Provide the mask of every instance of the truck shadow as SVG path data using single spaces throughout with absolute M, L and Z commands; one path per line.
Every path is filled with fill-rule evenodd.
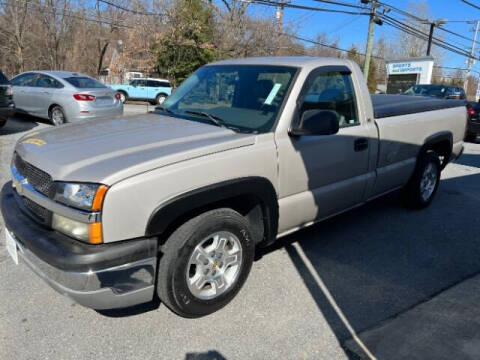
M 442 180 L 436 198 L 429 208 L 419 211 L 406 210 L 400 205 L 398 192 L 379 199 L 359 208 L 285 238 L 266 252 L 284 246 L 318 307 L 341 343 L 358 333 L 377 325 L 429 299 L 440 292 L 480 272 L 480 247 L 478 206 L 480 197 L 480 173 Z M 464 160 L 471 166 L 480 167 L 480 155 L 467 155 Z
M 99 310 L 94 310 L 99 314 L 108 317 L 115 318 L 128 317 L 143 314 L 152 311 L 156 310 L 160 307 L 161 303 L 160 299 L 156 296 L 154 296 L 154 299 L 150 302 L 124 308 L 117 309 Z
M 406 210 L 401 205 L 399 191 L 376 200 L 364 206 L 284 238 L 273 246 L 264 250 L 264 254 L 284 246 L 300 276 L 340 343 L 365 330 L 374 327 L 430 298 L 448 288 L 480 272 L 480 238 L 478 234 L 480 219 L 478 215 L 480 195 L 480 173 L 442 180 L 436 197 L 429 208 L 418 211 Z M 458 162 L 480 168 L 480 155 L 467 155 Z

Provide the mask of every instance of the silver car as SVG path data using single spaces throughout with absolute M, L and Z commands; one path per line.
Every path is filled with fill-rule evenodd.
M 120 100 L 120 94 L 96 80 L 84 74 L 61 71 L 33 71 L 20 74 L 12 79 L 13 92 L 17 110 L 31 115 L 50 120 L 53 125 L 60 125 L 64 123 L 90 119 L 118 116 L 123 114 L 123 104 Z

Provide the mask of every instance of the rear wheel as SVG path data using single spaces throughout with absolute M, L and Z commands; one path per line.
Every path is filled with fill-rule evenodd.
M 161 105 L 165 100 L 168 97 L 164 94 L 159 94 L 158 96 L 157 94 L 155 101 L 157 105 Z
M 412 177 L 407 185 L 404 189 L 404 196 L 405 204 L 409 207 L 417 209 L 427 207 L 433 199 L 439 186 L 441 171 L 441 165 L 438 155 L 433 151 L 428 151 L 419 157 L 417 166 Z
M 55 126 L 58 126 L 63 124 L 66 122 L 66 118 L 65 114 L 63 110 L 60 106 L 54 106 L 50 111 L 49 115 L 51 123 Z
M 121 102 L 124 103 L 126 102 L 128 97 L 127 98 L 127 94 L 123 91 L 119 91 L 120 99 Z
M 200 317 L 215 312 L 229 303 L 236 295 L 244 283 L 250 271 L 254 255 L 254 243 L 251 236 L 247 220 L 237 212 L 231 209 L 224 208 L 206 212 L 188 221 L 179 227 L 169 238 L 163 248 L 163 255 L 160 260 L 159 264 L 157 284 L 157 292 L 160 299 L 174 312 L 185 317 Z

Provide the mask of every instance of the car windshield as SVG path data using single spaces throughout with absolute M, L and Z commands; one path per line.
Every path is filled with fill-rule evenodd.
M 247 65 L 212 65 L 201 68 L 191 76 L 162 104 L 162 108 L 171 114 L 211 123 L 215 123 L 212 118 L 218 119 L 216 123 L 234 130 L 250 132 L 266 132 L 271 131 L 286 95 L 291 85 L 297 69 L 293 67 L 279 66 Z
M 437 97 L 442 98 L 446 96 L 447 94 L 446 95 L 447 90 L 445 86 L 438 85 L 438 86 L 433 85 L 425 86 L 418 85 L 414 85 L 404 92 L 404 94 L 409 95 L 419 95 Z
M 72 77 L 64 78 L 65 82 L 66 81 L 75 87 L 80 89 L 93 88 L 105 88 L 107 87 L 95 79 L 88 77 L 81 77 L 75 76 L 77 77 Z

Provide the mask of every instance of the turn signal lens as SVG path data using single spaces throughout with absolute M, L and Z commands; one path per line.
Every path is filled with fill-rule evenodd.
M 106 185 L 100 185 L 97 190 L 93 200 L 92 206 L 92 210 L 96 211 L 100 211 L 102 208 L 104 198 L 108 188 Z
M 102 224 L 100 223 L 92 223 L 90 224 L 89 225 L 89 243 L 94 244 L 99 244 L 103 243 L 102 228 Z

